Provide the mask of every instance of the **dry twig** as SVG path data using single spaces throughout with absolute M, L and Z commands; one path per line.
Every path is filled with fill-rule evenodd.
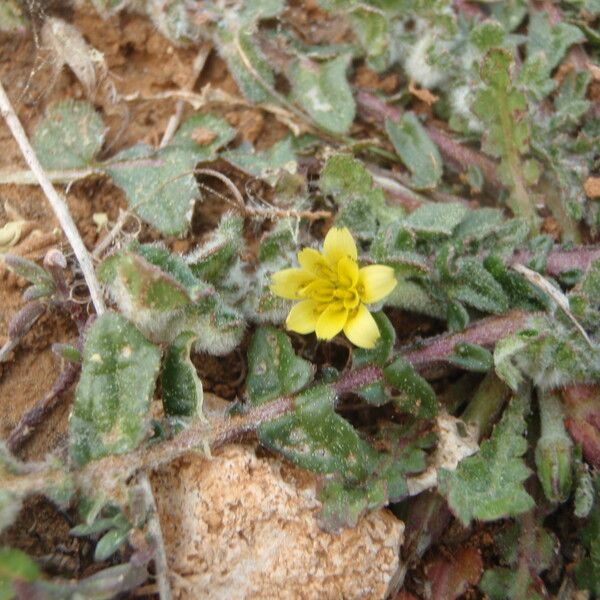
M 38 159 L 18 117 L 15 112 L 3 86 L 0 81 L 0 111 L 17 143 L 27 163 L 43 190 L 79 262 L 84 277 L 89 289 L 92 301 L 98 315 L 106 311 L 101 289 L 95 274 L 92 260 L 81 238 L 64 199 L 59 196 L 46 174 Z

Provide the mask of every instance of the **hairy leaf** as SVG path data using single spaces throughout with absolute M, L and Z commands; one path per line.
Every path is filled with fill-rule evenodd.
M 222 218 L 217 228 L 208 241 L 185 257 L 186 262 L 195 276 L 201 279 L 217 284 L 222 281 L 224 276 L 235 261 L 237 254 L 243 246 L 243 219 L 239 216 L 228 212 Z
M 235 138 L 236 132 L 222 117 L 209 113 L 200 113 L 191 117 L 181 124 L 169 145 L 171 147 L 189 151 L 191 153 L 195 154 L 196 162 L 209 161 L 215 158 L 218 149 L 226 145 Z
M 79 466 L 112 453 L 124 453 L 136 448 L 146 435 L 149 423 L 149 408 L 160 364 L 160 350 L 145 339 L 137 329 L 123 317 L 115 313 L 107 312 L 96 320 L 89 330 L 84 348 L 82 374 L 77 389 L 69 426 L 69 439 L 71 458 Z
M 402 357 L 398 357 L 393 363 L 384 369 L 384 375 L 386 382 L 399 391 L 400 395 L 394 398 L 394 400 L 401 410 L 404 410 L 422 418 L 433 418 L 437 412 L 437 401 L 435 393 L 428 382 L 418 374 L 412 365 Z
M 265 151 L 257 152 L 250 144 L 244 144 L 237 148 L 222 153 L 221 157 L 246 173 L 274 185 L 282 172 L 295 173 L 297 169 L 297 164 L 291 138 L 287 138 L 275 144 Z
M 273 72 L 259 46 L 250 34 L 228 30 L 227 23 L 220 23 L 217 32 L 217 36 L 219 51 L 241 91 L 246 98 L 254 103 L 266 102 L 272 99 L 272 94 L 270 90 L 274 89 L 275 80 Z
M 319 63 L 305 59 L 298 59 L 291 69 L 290 76 L 293 86 L 292 94 L 297 103 L 302 107 L 321 128 L 332 133 L 339 134 L 347 133 L 354 119 L 355 113 L 355 102 L 346 77 L 346 73 L 351 57 L 347 55 L 343 55 L 328 61 Z
M 479 453 L 463 460 L 455 471 L 441 470 L 439 474 L 439 490 L 446 498 L 452 511 L 465 526 L 474 519 L 490 521 L 521 514 L 531 509 L 534 505 L 534 501 L 524 489 L 523 484 L 531 474 L 522 457 L 528 447 L 524 435 L 526 427 L 525 416 L 529 409 L 529 393 L 522 391 L 515 396 L 506 410 L 501 420 L 496 426 L 489 440 L 484 441 L 481 445 Z
M 338 227 L 347 226 L 358 238 L 372 239 L 376 232 L 379 223 L 388 223 L 395 217 L 403 215 L 402 211 L 395 210 L 385 205 L 385 197 L 382 190 L 375 187 L 372 176 L 360 161 L 347 154 L 336 154 L 329 159 L 322 170 L 319 184 L 322 193 L 332 195 L 338 207 L 338 211 L 335 222 Z
M 198 196 L 197 186 L 193 173 L 197 160 L 198 150 L 187 145 L 180 147 L 167 147 L 157 151 L 145 144 L 139 144 L 119 153 L 105 164 L 106 171 L 117 185 L 122 188 L 125 193 L 129 207 L 137 213 L 141 218 L 166 235 L 180 236 L 186 233 L 191 219 L 193 205 Z
M 312 380 L 314 369 L 309 362 L 296 356 L 288 336 L 274 327 L 260 327 L 252 338 L 248 352 L 248 359 L 249 371 L 246 383 L 246 391 L 251 402 L 257 405 L 279 397 L 296 392 L 304 387 Z
M 386 120 L 386 131 L 399 157 L 412 174 L 412 186 L 418 189 L 434 189 L 441 179 L 443 170 L 441 157 L 437 146 L 432 142 L 415 113 L 408 112 L 403 115 L 400 121 L 396 123 L 390 119 Z
M 50 108 L 46 117 L 37 128 L 32 142 L 37 155 L 43 167 L 50 170 L 69 169 L 76 169 L 88 167 L 102 146 L 106 129 L 102 120 L 90 103 L 70 100 L 55 104 Z
M 195 367 L 190 359 L 190 351 L 193 343 L 196 338 L 196 334 L 191 332 L 183 332 L 177 336 L 166 352 L 161 376 L 163 405 L 165 412 L 168 416 L 202 416 L 203 388 Z

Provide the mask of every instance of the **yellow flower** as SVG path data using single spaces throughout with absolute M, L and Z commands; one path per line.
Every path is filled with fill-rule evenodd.
M 272 278 L 271 290 L 275 295 L 300 302 L 292 307 L 286 321 L 286 329 L 303 334 L 315 332 L 318 339 L 329 340 L 342 331 L 355 346 L 372 349 L 380 335 L 377 324 L 365 305 L 378 302 L 388 295 L 397 284 L 392 268 L 384 265 L 373 265 L 359 268 L 357 261 L 357 248 L 348 228 L 331 228 L 325 238 L 322 253 L 310 248 L 305 248 L 298 253 L 298 260 L 301 268 L 290 268 L 275 273 Z

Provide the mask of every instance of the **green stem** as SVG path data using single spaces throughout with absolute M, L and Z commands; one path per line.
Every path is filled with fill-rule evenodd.
M 461 417 L 465 423 L 476 425 L 480 438 L 486 436 L 495 420 L 508 398 L 511 392 L 507 385 L 500 380 L 494 372 L 490 371 L 485 377 L 475 392 L 471 400 L 465 409 Z

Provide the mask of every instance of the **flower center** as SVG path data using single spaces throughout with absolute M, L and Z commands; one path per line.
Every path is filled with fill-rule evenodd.
M 299 290 L 299 295 L 304 298 L 312 299 L 323 306 L 337 301 L 347 310 L 355 309 L 360 304 L 360 297 L 357 289 L 358 275 L 358 266 L 354 260 L 345 257 L 339 260 L 335 266 L 323 265 L 318 269 L 316 278 Z

